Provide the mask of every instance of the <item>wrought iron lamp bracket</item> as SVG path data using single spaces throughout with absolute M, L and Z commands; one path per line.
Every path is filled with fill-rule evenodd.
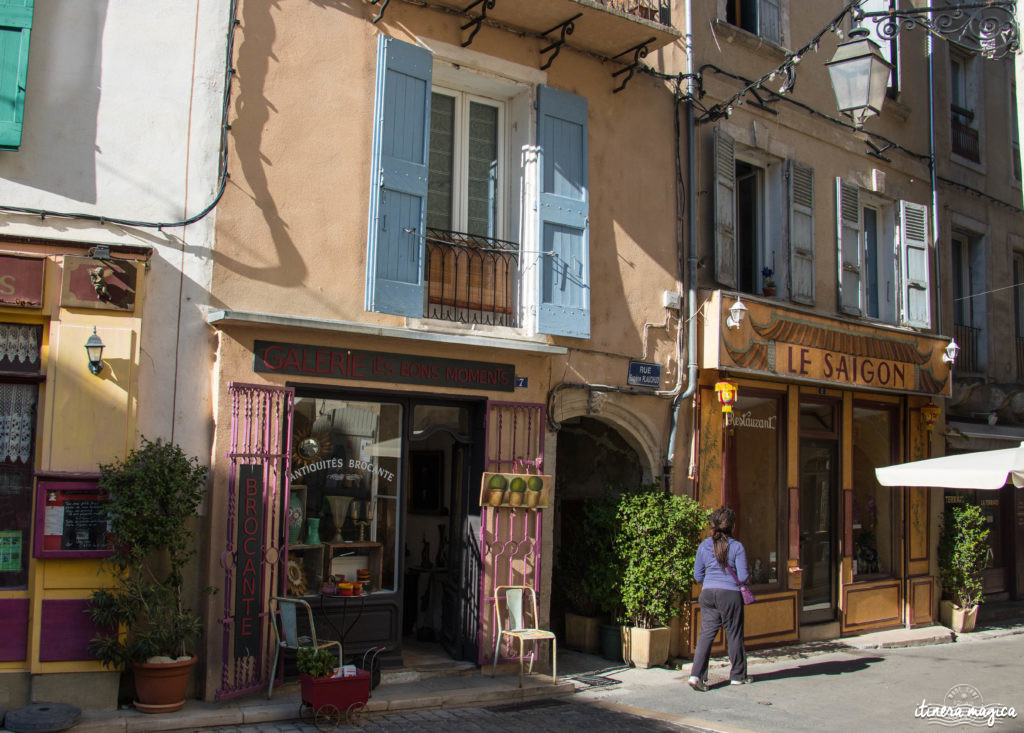
M 964 46 L 990 59 L 998 59 L 1019 51 L 1019 28 L 1015 20 L 1015 3 L 1011 0 L 993 0 L 989 2 L 979 2 L 916 8 L 898 8 L 887 11 L 865 12 L 858 7 L 852 12 L 854 25 L 861 25 L 868 21 L 874 24 L 878 37 L 888 41 L 896 38 L 900 31 L 920 27 L 944 40 Z
M 541 55 L 553 50 L 553 52 L 544 64 L 540 66 L 540 70 L 545 70 L 550 67 L 552 63 L 559 53 L 563 44 L 565 43 L 566 37 L 574 32 L 574 21 L 584 14 L 580 12 L 545 32 L 541 35 L 546 36 L 561 28 L 560 39 L 553 41 L 547 46 L 539 51 Z
M 386 9 L 390 1 L 391 0 L 368 0 L 372 6 L 382 2 L 381 6 L 377 15 L 371 22 L 375 24 L 383 18 Z
M 648 53 L 647 44 L 652 42 L 656 39 L 652 37 L 624 51 L 613 57 L 614 60 L 633 52 L 633 62 L 621 69 L 612 73 L 612 77 L 614 78 L 628 72 L 628 74 L 623 80 L 621 84 L 613 90 L 613 93 L 617 93 L 623 90 L 634 75 L 637 68 L 640 64 L 640 60 L 646 57 Z
M 496 0 L 475 0 L 470 5 L 465 8 L 464 13 L 468 15 L 471 10 L 478 6 L 481 6 L 481 15 L 475 18 L 471 18 L 469 22 L 461 26 L 461 30 L 466 30 L 472 27 L 473 29 L 466 40 L 460 46 L 467 47 L 472 43 L 482 24 L 487 16 L 487 11 L 494 8 L 496 4 Z

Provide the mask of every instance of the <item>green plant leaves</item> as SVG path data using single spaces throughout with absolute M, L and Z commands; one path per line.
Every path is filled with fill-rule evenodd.
M 310 646 L 297 649 L 296 664 L 298 671 L 316 678 L 331 676 L 337 666 L 338 657 L 326 649 L 319 649 Z
M 955 602 L 960 607 L 966 609 L 983 602 L 983 576 L 987 563 L 989 529 L 985 527 L 985 520 L 981 508 L 973 504 L 965 503 L 949 507 L 943 514 L 938 547 L 940 578 L 944 590 L 952 594 Z

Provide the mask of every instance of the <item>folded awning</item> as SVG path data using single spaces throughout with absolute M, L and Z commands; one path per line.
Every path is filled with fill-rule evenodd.
M 917 486 L 971 489 L 998 490 L 1011 480 L 1016 487 L 1024 487 L 1024 441 L 1019 447 L 1006 449 L 965 453 L 877 468 L 875 472 L 878 482 L 885 486 Z

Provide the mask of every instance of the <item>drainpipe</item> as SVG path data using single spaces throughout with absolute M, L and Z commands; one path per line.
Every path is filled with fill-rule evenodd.
M 687 142 L 686 200 L 687 236 L 680 244 L 680 260 L 687 246 L 689 250 L 685 279 L 687 291 L 686 300 L 685 320 L 680 319 L 687 326 L 687 338 L 688 372 L 686 389 L 674 398 L 672 406 L 667 465 L 667 473 L 671 473 L 674 462 L 675 445 L 681 404 L 696 393 L 698 368 L 696 357 L 697 338 L 694 317 L 697 311 L 696 283 L 697 269 L 695 206 L 696 200 L 694 174 L 695 141 L 693 100 L 697 91 L 694 76 L 692 20 L 691 0 L 684 2 L 685 26 L 686 82 L 687 96 L 685 121 Z M 679 137 L 677 133 L 675 145 L 679 146 Z M 676 114 L 676 125 L 678 125 L 678 108 Z

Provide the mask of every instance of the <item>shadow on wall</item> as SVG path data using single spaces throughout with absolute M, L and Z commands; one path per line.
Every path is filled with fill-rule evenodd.
M 33 17 L 22 142 L 18 152 L 0 153 L 0 170 L 5 179 L 85 203 L 96 204 L 97 121 L 101 90 L 102 42 L 108 4 L 106 0 L 95 0 L 86 3 L 68 2 L 37 3 Z

